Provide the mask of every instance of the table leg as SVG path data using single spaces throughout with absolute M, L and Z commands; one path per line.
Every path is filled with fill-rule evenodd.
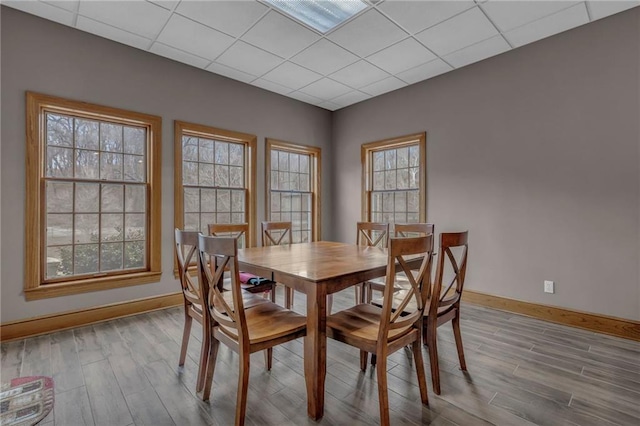
M 314 289 L 307 293 L 307 332 L 304 342 L 304 365 L 308 402 L 308 416 L 315 420 L 321 419 L 323 415 L 326 367 L 326 291 L 323 286 L 314 285 Z

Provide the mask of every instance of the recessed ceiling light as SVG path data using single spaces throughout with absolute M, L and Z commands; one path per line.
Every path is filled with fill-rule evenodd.
M 263 0 L 290 16 L 317 30 L 322 33 L 326 33 L 364 9 L 368 6 L 364 1 L 360 0 Z

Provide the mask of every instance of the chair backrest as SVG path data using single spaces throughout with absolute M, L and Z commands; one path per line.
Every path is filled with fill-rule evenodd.
M 422 236 L 431 234 L 435 234 L 435 225 L 430 223 L 394 223 L 394 233 L 395 237 L 399 237 Z
M 429 310 L 429 316 L 433 315 L 432 318 L 436 318 L 438 309 L 444 307 L 459 303 L 462 294 L 466 273 L 468 249 L 468 231 L 455 233 L 441 233 L 440 238 L 440 243 L 439 256 L 433 288 Z M 446 276 L 448 283 L 446 286 L 442 283 Z
M 407 329 L 414 326 L 418 327 L 418 323 L 422 318 L 428 293 L 431 285 L 430 280 L 431 278 L 433 235 L 429 234 L 425 236 L 401 238 L 390 238 L 388 253 L 388 258 L 386 274 L 386 281 L 378 341 L 383 342 L 388 341 L 390 330 Z M 404 273 L 410 286 L 406 286 L 400 295 L 395 290 L 395 283 L 396 275 L 400 272 Z M 416 262 L 420 263 L 419 269 L 411 264 Z
M 208 293 L 205 298 L 206 308 L 210 315 L 213 326 L 219 326 L 221 331 L 238 341 L 240 345 L 249 341 L 240 282 L 237 256 L 238 242 L 235 237 L 217 237 L 200 235 L 198 246 L 198 265 L 199 279 L 203 284 L 202 288 Z M 227 302 L 223 296 L 221 290 L 215 283 L 219 282 L 226 271 L 230 271 L 231 279 L 232 305 Z
M 232 237 L 238 240 L 240 244 L 241 248 L 243 248 L 242 244 L 244 243 L 244 247 L 248 247 L 248 242 L 249 224 L 247 223 L 236 224 L 224 223 L 217 223 L 213 224 L 208 225 L 209 236 L 226 237 Z
M 357 231 L 356 244 L 366 246 L 374 246 L 382 248 L 386 248 L 388 244 L 389 234 L 389 223 L 364 222 L 357 222 Z
M 199 288 L 199 284 L 195 283 L 188 271 L 189 266 L 195 263 L 196 259 L 194 256 L 198 247 L 198 237 L 200 233 L 196 231 L 183 231 L 176 228 L 174 233 L 175 239 L 175 252 L 178 269 L 178 273 L 184 297 L 190 302 L 196 304 L 202 304 L 201 293 Z
M 292 245 L 292 222 L 271 222 L 265 221 L 261 223 L 261 242 L 262 246 L 269 246 L 285 244 Z

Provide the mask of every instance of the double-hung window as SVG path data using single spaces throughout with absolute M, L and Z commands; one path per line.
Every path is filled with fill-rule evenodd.
M 219 223 L 249 223 L 249 232 L 244 243 L 247 247 L 254 245 L 255 232 L 255 157 L 256 137 L 252 135 L 195 124 L 175 121 L 175 226 L 180 229 L 199 231 L 207 236 L 209 224 Z
M 161 117 L 154 116 L 32 93 L 27 93 L 26 240 L 25 293 L 28 300 L 158 281 L 161 273 L 160 248 L 160 179 Z
M 363 175 L 363 185 L 362 216 L 365 221 L 390 223 L 413 223 L 426 221 L 426 135 L 422 133 L 392 139 L 369 143 L 362 145 Z
M 294 243 L 316 241 L 320 235 L 319 205 L 320 193 L 320 148 L 301 145 L 267 139 L 266 148 L 267 220 L 292 222 L 292 239 Z

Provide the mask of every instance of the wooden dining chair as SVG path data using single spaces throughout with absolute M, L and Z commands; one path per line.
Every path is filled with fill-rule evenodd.
M 441 233 L 439 255 L 433 287 L 430 297 L 429 305 L 425 311 L 425 318 L 423 322 L 423 341 L 428 347 L 432 379 L 434 391 L 438 396 L 441 392 L 438 359 L 436 329 L 443 324 L 451 320 L 461 370 L 466 371 L 466 364 L 464 356 L 460 326 L 460 304 L 466 273 L 468 249 L 468 231 L 455 233 Z M 442 285 L 446 277 L 448 282 L 446 286 Z
M 261 224 L 261 242 L 262 246 L 273 246 L 289 244 L 290 246 L 293 242 L 292 237 L 292 222 L 275 222 L 263 221 Z M 285 307 L 290 310 L 293 305 L 294 295 L 294 289 L 285 286 Z
M 235 224 L 221 223 L 214 224 L 208 224 L 209 236 L 220 236 L 236 238 L 239 242 L 244 241 L 244 247 L 247 246 L 249 227 L 248 223 Z M 242 283 L 241 285 L 243 290 L 254 294 L 270 292 L 271 300 L 275 303 L 275 283 L 269 280 L 261 284 L 255 285 L 247 283 Z
M 197 275 L 196 253 L 198 246 L 198 237 L 200 233 L 196 231 L 183 231 L 176 228 L 174 232 L 175 252 L 178 276 L 182 288 L 185 319 L 179 361 L 179 366 L 184 367 L 193 319 L 202 325 L 204 320 L 203 313 L 204 299 L 202 295 L 207 293 L 200 287 L 200 281 L 194 279 L 194 274 Z M 206 364 L 208 334 L 203 327 L 202 345 L 197 380 L 196 391 L 200 392 L 203 388 Z M 245 292 L 244 297 L 244 307 L 249 308 L 267 301 L 262 298 Z M 229 299 L 231 293 L 225 292 L 224 296 Z
M 202 395 L 203 400 L 207 401 L 210 396 L 219 344 L 223 343 L 239 355 L 239 374 L 235 425 L 243 425 L 245 420 L 250 362 L 250 354 L 265 349 L 269 354 L 267 369 L 271 368 L 272 347 L 306 335 L 306 317 L 268 301 L 249 309 L 244 309 L 243 292 L 240 281 L 237 256 L 238 240 L 232 237 L 210 237 L 199 235 L 198 264 L 199 278 L 208 288 L 206 303 L 205 327 L 210 334 L 209 340 L 205 383 Z M 223 295 L 215 284 L 221 280 L 227 269 L 231 277 L 231 303 Z M 214 265 L 211 269 L 207 264 Z
M 357 222 L 357 229 L 356 244 L 358 245 L 372 247 L 386 248 L 388 244 L 389 234 L 389 223 L 363 222 Z M 355 296 L 356 304 L 363 303 L 366 299 L 368 293 L 370 293 L 369 288 L 369 283 L 365 282 L 355 286 Z
M 387 383 L 387 356 L 408 345 L 412 346 L 422 404 L 428 405 L 428 400 L 420 337 L 424 309 L 430 282 L 432 235 L 428 236 L 411 238 L 391 238 L 389 245 L 386 278 L 389 285 L 384 288 L 384 302 L 382 307 L 364 303 L 342 311 L 327 317 L 327 336 L 360 349 L 361 355 L 361 369 L 365 372 L 367 361 L 367 353 L 371 352 L 377 356 L 377 377 L 380 408 L 380 424 L 389 425 L 389 407 Z M 398 270 L 404 271 L 412 288 L 407 292 L 397 306 L 394 306 L 393 287 Z M 420 266 L 417 271 L 410 266 L 415 261 L 417 255 Z M 415 308 L 410 312 L 406 312 L 411 301 Z

